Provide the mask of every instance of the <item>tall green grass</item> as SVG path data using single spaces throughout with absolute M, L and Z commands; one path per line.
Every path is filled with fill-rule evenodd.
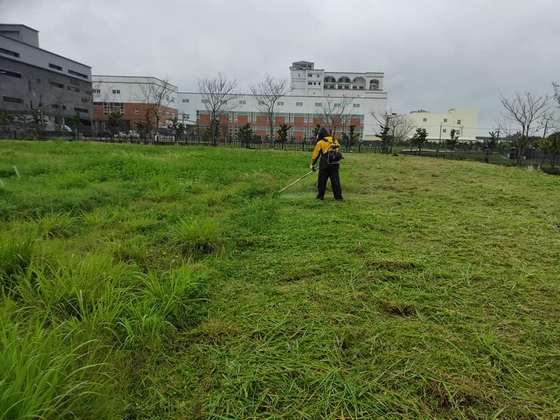
M 107 402 L 111 399 L 106 393 L 110 392 L 111 386 L 106 370 L 105 363 L 92 357 L 89 349 L 96 343 L 88 341 L 75 345 L 67 337 L 71 334 L 62 327 L 50 328 L 46 325 L 38 322 L 27 325 L 13 321 L 4 314 L 0 319 L 0 418 L 10 419 L 31 418 L 51 418 L 86 417 L 110 415 L 111 411 L 105 411 L 111 406 Z
M 272 193 L 304 173 L 309 156 L 291 152 L 45 142 L 4 142 L 0 142 L 0 339 L 0 418 L 557 418 L 560 414 L 560 365 L 558 361 L 558 267 L 560 263 L 558 227 L 559 180 L 541 173 L 463 162 L 348 153 L 341 171 L 345 202 L 314 201 L 314 179 L 308 178 L 279 196 Z M 16 164 L 21 177 L 11 174 Z

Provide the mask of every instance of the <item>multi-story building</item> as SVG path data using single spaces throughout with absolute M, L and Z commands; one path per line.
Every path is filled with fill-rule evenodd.
M 154 120 L 154 111 L 158 112 L 159 128 L 167 127 L 168 121 L 177 117 L 177 110 L 175 106 L 177 99 L 177 87 L 170 83 L 153 77 L 93 75 L 94 123 L 97 129 L 104 129 L 109 116 L 113 113 L 120 114 L 124 124 L 123 130 L 133 130 L 137 128 L 138 124 Z
M 314 63 L 305 61 L 294 62 L 290 68 L 291 76 L 290 92 L 292 95 L 311 96 L 341 96 L 375 98 L 386 96 L 383 90 L 384 80 L 384 73 L 376 72 L 328 72 L 323 69 L 315 69 Z
M 452 130 L 454 130 L 460 141 L 476 141 L 479 134 L 478 125 L 478 115 L 479 111 L 477 109 L 461 108 L 451 108 L 447 112 L 439 113 L 435 113 L 423 110 L 415 111 L 411 112 L 408 116 L 412 122 L 412 125 L 416 128 L 425 128 L 428 134 L 427 139 L 431 141 L 444 141 L 450 138 Z
M 86 65 L 40 48 L 38 31 L 22 24 L 0 24 L 0 110 L 16 114 L 30 114 L 39 111 L 49 127 L 53 128 L 64 125 L 66 118 L 79 117 L 83 123 L 89 124 L 92 112 L 92 100 L 91 67 Z
M 291 137 L 296 141 L 312 139 L 314 130 L 318 124 L 324 125 L 325 121 L 337 116 L 341 124 L 338 134 L 351 125 L 362 138 L 377 134 L 379 127 L 374 115 L 381 116 L 386 112 L 387 93 L 383 89 L 383 73 L 368 72 L 364 73 L 352 73 L 330 72 L 314 68 L 314 63 L 301 61 L 292 64 L 290 89 L 287 94 L 278 100 L 275 112 L 275 126 L 285 123 L 292 126 Z M 221 114 L 221 127 L 226 126 L 231 137 L 239 127 L 248 123 L 253 127 L 257 136 L 264 138 L 269 137 L 269 127 L 268 118 L 259 102 L 259 97 L 252 94 L 235 94 L 228 98 L 227 112 Z M 207 108 L 205 95 L 198 92 L 177 92 L 177 106 L 179 113 L 179 118 L 205 126 L 210 123 L 210 116 Z

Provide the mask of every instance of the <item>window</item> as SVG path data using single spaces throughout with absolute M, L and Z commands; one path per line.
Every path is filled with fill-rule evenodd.
M 99 89 L 94 89 L 93 92 L 95 94 L 101 94 L 101 90 Z
M 124 107 L 123 103 L 102 103 L 103 107 L 103 111 L 105 115 L 109 115 L 111 113 L 117 113 L 123 115 L 124 111 Z
M 423 118 L 423 122 L 427 122 L 429 120 L 427 118 Z
M 190 119 L 190 114 L 184 114 L 184 118 L 188 120 Z
M 447 129 L 445 127 L 443 130 L 443 133 L 447 133 Z
M 80 89 L 74 86 L 67 86 L 67 90 L 78 93 L 80 92 Z
M 112 92 L 112 94 L 120 94 L 120 89 L 113 89 Z
M 462 121 L 461 120 L 457 120 L 457 125 L 461 125 Z
M 303 106 L 303 102 L 296 102 L 296 106 L 301 107 Z
M 278 104 L 278 106 L 283 106 L 284 104 L 284 102 L 280 101 L 276 104 Z
M 20 54 L 16 52 L 2 48 L 0 48 L 0 53 L 6 55 L 7 55 L 18 58 L 20 57 Z
M 185 99 L 182 99 L 182 103 L 188 103 L 191 101 L 187 98 L 183 98 Z
M 445 123 L 449 122 L 448 121 L 448 119 L 446 118 L 442 121 Z
M 64 69 L 60 66 L 55 64 L 49 63 L 49 68 L 54 69 L 60 71 L 61 71 Z
M 308 85 L 313 85 L 313 82 L 308 82 Z
M 321 82 L 317 82 L 317 83 L 320 87 L 321 83 Z
M 82 113 L 87 113 L 89 112 L 88 109 L 75 107 L 74 110 L 74 111 Z
M 49 82 L 51 86 L 56 87 L 62 89 L 64 89 L 64 85 L 63 84 L 58 82 L 51 81 Z
M 241 100 L 240 99 L 239 104 L 244 105 L 246 104 L 246 100 Z
M 51 107 L 54 109 L 58 109 L 61 107 L 57 104 L 51 104 Z
M 209 100 L 207 99 L 202 99 L 201 103 L 202 102 L 204 104 L 208 104 L 209 102 Z
M 17 78 L 21 78 L 21 74 L 16 72 L 11 71 L 2 69 L 0 69 L 0 75 L 2 75 Z
M 313 75 L 314 74 L 310 73 L 309 72 L 308 77 L 312 78 L 310 77 L 313 77 Z
M 15 103 L 21 104 L 23 103 L 23 99 L 19 98 L 4 96 L 3 95 L 3 100 L 4 102 Z
M 374 79 L 370 81 L 370 90 L 379 90 L 379 81 L 375 79 Z
M 321 107 L 322 105 L 322 103 L 320 102 L 316 102 L 315 105 L 317 107 Z
M 80 73 L 70 69 L 68 69 L 68 73 L 72 75 L 80 77 L 86 79 L 88 79 L 88 76 L 82 73 Z
M 359 108 L 360 106 L 360 104 L 358 103 L 354 103 L 353 106 L 355 108 Z
M 139 109 L 135 109 L 134 112 L 135 114 L 139 114 Z
M 86 97 L 82 97 L 81 100 L 82 103 L 88 103 L 90 102 L 90 98 Z
M 265 102 L 261 100 L 259 100 L 258 103 L 260 105 L 265 105 Z

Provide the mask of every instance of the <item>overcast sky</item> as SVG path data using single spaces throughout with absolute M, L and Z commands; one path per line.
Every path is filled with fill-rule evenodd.
M 441 112 L 452 107 L 475 107 L 480 109 L 480 127 L 492 128 L 500 117 L 499 94 L 510 95 L 516 90 L 542 94 L 551 93 L 551 81 L 560 79 L 560 0 L 199 0 L 0 0 L 0 22 L 25 24 L 39 30 L 41 47 L 93 66 L 93 74 L 145 75 L 168 78 L 183 90 L 195 90 L 198 79 L 212 76 L 220 72 L 239 81 L 239 90 L 247 91 L 249 85 L 267 75 L 288 79 L 290 63 L 301 60 L 314 61 L 317 67 L 333 71 L 385 71 L 385 86 L 389 96 L 389 108 L 396 112 L 406 112 L 420 108 Z

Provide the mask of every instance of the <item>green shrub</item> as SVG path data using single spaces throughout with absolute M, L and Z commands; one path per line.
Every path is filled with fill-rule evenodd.
M 170 328 L 183 329 L 196 325 L 205 317 L 208 291 L 205 279 L 199 274 L 193 273 L 188 267 L 184 266 L 160 275 L 152 273 L 145 277 L 142 290 L 127 306 L 125 315 L 119 323 L 124 333 L 124 342 L 127 347 L 144 347 L 153 348 L 159 346 L 163 337 Z
M 38 222 L 40 234 L 44 237 L 49 238 L 60 237 L 64 238 L 69 237 L 76 233 L 77 229 L 77 223 L 75 218 L 68 214 L 58 213 L 54 213 L 43 216 Z
M 176 224 L 172 229 L 170 234 L 171 244 L 179 249 L 184 256 L 200 257 L 211 254 L 220 250 L 223 244 L 220 230 L 216 221 L 212 219 L 183 219 Z
M 31 264 L 24 282 L 18 288 L 18 294 L 28 307 L 38 307 L 53 321 L 62 321 L 72 319 L 80 320 L 84 327 L 93 330 L 97 329 L 101 330 L 113 328 L 124 309 L 127 292 L 135 286 L 140 280 L 140 275 L 129 265 L 114 262 L 111 257 L 101 254 L 89 254 L 82 258 L 75 257 L 61 258 L 53 262 L 49 262 L 45 259 L 38 259 Z
M 148 275 L 145 280 L 145 294 L 147 301 L 151 303 L 165 319 L 177 328 L 184 328 L 197 324 L 203 315 L 207 296 L 206 282 L 197 275 L 195 275 L 188 267 L 184 266 L 177 269 L 175 269 L 161 276 L 153 275 Z

